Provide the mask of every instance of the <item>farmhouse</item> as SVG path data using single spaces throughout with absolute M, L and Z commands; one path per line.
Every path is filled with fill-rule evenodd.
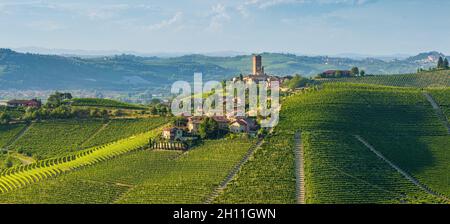
M 248 133 L 252 132 L 256 130 L 256 125 L 254 121 L 254 120 L 247 118 L 238 118 L 231 122 L 229 126 L 230 132 L 235 133 Z
M 203 119 L 201 118 L 203 117 L 189 117 L 188 119 L 187 128 L 189 132 L 194 134 L 198 133 L 198 130 L 201 123 Z
M 228 130 L 229 124 L 230 121 L 225 117 L 221 116 L 216 116 L 212 117 L 214 121 L 216 121 L 218 124 L 219 129 L 224 130 Z
M 41 101 L 36 99 L 31 99 L 33 100 L 11 100 L 7 102 L 7 106 L 12 107 L 32 107 L 37 108 L 41 107 Z
M 323 78 L 339 76 L 340 77 L 350 77 L 352 73 L 350 72 L 352 71 L 346 70 L 328 70 L 322 73 L 321 74 L 321 75 Z
M 173 141 L 174 140 L 182 140 L 183 136 L 183 130 L 179 128 L 171 127 L 173 128 L 167 128 L 163 130 L 162 135 L 165 139 Z

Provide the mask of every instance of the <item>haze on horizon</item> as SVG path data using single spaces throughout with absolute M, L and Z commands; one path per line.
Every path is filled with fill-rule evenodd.
M 36 47 L 50 49 L 66 49 L 152 53 L 159 52 L 191 52 L 200 53 L 234 51 L 239 52 L 285 52 L 310 55 L 329 55 L 346 54 L 381 55 L 404 54 L 412 55 L 422 52 L 436 50 L 450 55 L 450 45 L 448 39 L 450 35 L 450 1 L 430 0 L 275 0 L 192 0 L 180 2 L 131 0 L 100 0 L 93 3 L 87 0 L 76 1 L 38 0 L 0 0 L 0 27 L 3 31 L 0 36 L 0 48 L 13 48 Z

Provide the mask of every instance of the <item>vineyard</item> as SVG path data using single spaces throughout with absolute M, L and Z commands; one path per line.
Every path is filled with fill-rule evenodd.
M 294 147 L 294 134 L 301 130 L 302 136 L 306 203 L 320 204 L 349 203 L 408 203 L 449 203 L 450 193 L 450 138 L 445 125 L 424 95 L 429 93 L 449 118 L 450 94 L 448 87 L 422 89 L 413 87 L 443 86 L 448 84 L 447 75 L 441 72 L 433 81 L 427 72 L 405 77 L 400 75 L 382 79 L 377 76 L 351 78 L 361 83 L 341 82 L 328 82 L 314 88 L 297 92 L 283 99 L 279 123 L 234 176 L 230 174 L 246 155 L 257 140 L 242 137 L 231 139 L 204 140 L 198 145 L 187 151 L 149 149 L 149 139 L 156 137 L 171 119 L 166 117 L 102 120 L 67 120 L 35 122 L 27 130 L 24 123 L 0 126 L 0 144 L 9 149 L 38 158 L 37 162 L 0 169 L 0 203 L 206 203 L 258 203 L 289 204 L 297 202 L 296 171 L 297 162 Z M 2 163 L 9 157 L 8 153 L 2 153 L 0 157 Z M 224 189 L 220 184 L 232 177 Z M 390 81 L 390 86 L 379 86 L 385 82 Z
M 135 151 L 77 171 L 68 173 L 57 178 L 47 179 L 16 191 L 10 191 L 0 195 L 0 203 L 12 202 L 17 203 L 202 203 L 225 177 L 235 164 L 241 159 L 253 142 L 245 139 L 230 141 L 224 140 L 210 140 L 184 154 L 178 151 Z
M 149 131 L 164 124 L 169 122 L 168 118 L 162 117 L 154 117 L 156 118 L 134 119 L 117 119 L 111 120 L 109 124 L 99 132 L 92 138 L 88 139 L 88 141 L 83 143 L 83 147 L 91 147 L 104 144 L 110 142 L 114 141 L 134 135 Z
M 137 110 L 147 109 L 143 106 L 138 105 L 134 104 L 131 104 L 114 100 L 109 99 L 91 98 L 76 98 L 71 100 L 72 105 L 75 106 L 81 106 L 102 107 L 114 108 L 123 109 L 139 109 Z
M 61 157 L 57 157 L 40 161 L 26 165 L 18 166 L 3 170 L 0 174 L 0 192 L 6 192 L 11 191 L 48 178 L 57 176 L 63 173 L 110 159 L 126 153 L 145 148 L 149 138 L 153 138 L 162 131 L 159 129 L 142 134 L 134 136 L 101 146 L 80 151 Z
M 450 159 L 444 152 L 448 151 L 449 139 L 445 128 L 441 123 L 420 89 L 382 86 L 362 84 L 328 83 L 318 90 L 302 92 L 287 98 L 283 102 L 279 125 L 275 129 L 275 134 L 267 139 L 268 143 L 256 152 L 253 159 L 246 164 L 217 200 L 220 203 L 295 203 L 295 186 L 293 137 L 296 130 L 302 130 L 305 152 L 306 203 L 443 203 L 442 199 L 429 194 L 406 179 L 362 144 L 355 139 L 354 135 L 360 135 L 365 138 L 390 159 L 409 172 L 422 183 L 436 192 L 447 195 L 450 184 L 448 178 Z M 399 161 L 400 157 L 412 164 L 408 167 Z M 386 142 L 382 146 L 376 142 Z
M 435 71 L 433 72 L 423 72 L 416 74 L 389 75 L 381 75 L 361 77 L 344 78 L 324 79 L 318 80 L 319 83 L 342 82 L 347 83 L 351 83 L 372 84 L 389 86 L 408 87 L 426 88 L 427 87 L 450 87 L 450 71 Z
M 295 169 L 293 145 L 293 133 L 280 132 L 268 138 L 261 148 L 259 148 L 251 159 L 244 165 L 236 178 L 229 184 L 225 190 L 214 202 L 217 203 L 261 203 L 284 204 L 291 204 L 296 202 L 295 195 Z
M 0 148 L 3 148 L 7 146 L 7 144 L 11 142 L 22 130 L 25 126 L 25 124 L 15 124 L 11 125 L 0 125 Z
M 81 144 L 98 130 L 103 125 L 103 121 L 99 120 L 59 120 L 57 121 L 46 121 L 34 123 L 31 126 L 18 140 L 11 145 L 11 149 L 26 154 L 31 155 L 39 159 L 51 158 L 52 157 L 64 155 L 70 152 L 73 152 L 81 149 Z
M 379 159 L 352 136 L 344 133 L 320 132 L 307 132 L 303 134 L 305 151 L 305 164 L 307 168 L 307 202 L 315 204 L 326 203 L 409 203 L 438 203 L 443 201 L 441 199 L 429 195 L 407 180 L 399 173 L 383 161 Z
M 441 108 L 447 119 L 448 120 L 450 120 L 450 88 L 446 88 L 444 89 L 434 89 L 428 90 L 431 94 L 433 98 L 434 98 Z

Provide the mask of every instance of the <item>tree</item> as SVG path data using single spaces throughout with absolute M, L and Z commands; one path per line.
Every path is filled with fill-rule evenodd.
M 11 118 L 9 114 L 5 112 L 1 112 L 0 115 L 0 123 L 4 124 L 8 124 L 11 120 Z
M 173 125 L 177 127 L 182 127 L 187 125 L 188 121 L 185 117 L 176 117 L 174 121 L 173 120 Z
M 218 134 L 219 128 L 218 123 L 213 119 L 209 117 L 207 117 L 200 123 L 199 128 L 199 134 L 202 139 L 209 138 L 217 137 L 217 132 Z
M 444 62 L 442 57 L 439 57 L 437 67 L 439 69 L 443 69 L 444 67 Z
M 57 91 L 56 92 L 50 95 L 47 101 L 47 106 L 51 108 L 54 108 L 60 106 L 64 100 L 68 100 L 72 99 L 72 97 L 71 93 L 61 93 Z
M 447 58 L 446 57 L 443 63 L 443 68 L 445 69 L 449 69 L 449 62 Z
M 293 78 L 287 81 L 284 85 L 290 89 L 294 89 L 302 87 L 306 87 L 310 82 L 310 80 L 299 75 L 297 73 Z
M 11 157 L 8 156 L 6 160 L 4 162 L 4 166 L 5 168 L 9 168 L 13 166 L 13 163 Z
M 361 70 L 360 72 L 360 76 L 362 76 L 362 77 L 366 75 L 364 74 L 366 74 L 364 70 Z
M 351 75 L 354 76 L 358 76 L 360 74 L 359 69 L 358 67 L 353 67 L 351 70 Z
M 150 113 L 153 115 L 157 115 L 158 111 L 155 106 L 152 106 L 150 110 Z

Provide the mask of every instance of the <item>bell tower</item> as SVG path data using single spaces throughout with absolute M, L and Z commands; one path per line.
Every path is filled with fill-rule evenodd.
M 262 64 L 262 59 L 261 55 L 253 55 L 252 62 L 253 60 L 253 75 L 262 75 L 263 71 Z

